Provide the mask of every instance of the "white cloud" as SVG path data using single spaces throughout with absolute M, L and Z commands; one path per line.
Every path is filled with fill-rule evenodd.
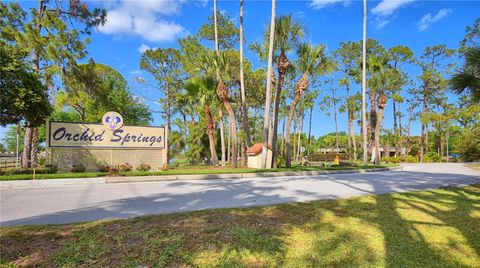
M 384 27 L 391 22 L 392 18 L 391 17 L 397 9 L 410 3 L 414 1 L 415 0 L 383 0 L 374 7 L 371 9 L 371 13 L 374 15 L 373 20 L 373 24 L 377 27 L 375 28 L 380 29 Z
M 184 1 L 163 0 L 159 1 L 131 1 L 125 0 L 110 6 L 110 10 L 107 11 L 107 20 L 105 25 L 99 27 L 100 32 L 107 34 L 120 35 L 139 36 L 151 42 L 162 42 L 175 40 L 184 31 L 184 27 L 172 21 L 167 21 L 165 17 L 171 15 L 178 14 Z
M 135 71 L 131 71 L 130 74 L 133 75 L 141 75 L 142 73 L 142 71 L 140 70 L 133 70 Z
M 418 23 L 417 24 L 419 31 L 423 31 L 425 30 L 432 24 L 447 16 L 448 14 L 452 12 L 452 10 L 450 9 L 444 9 L 446 8 L 439 10 L 437 14 L 434 16 L 433 17 L 431 13 L 428 13 L 422 17 Z
M 375 24 L 378 30 L 379 29 L 380 29 L 384 27 L 391 22 L 390 21 L 389 19 L 381 18 L 377 18 L 379 17 L 375 18 Z
M 414 1 L 415 0 L 384 0 L 381 2 L 373 8 L 371 9 L 371 13 L 378 16 L 388 16 L 392 15 L 395 10 L 401 7 Z
M 312 0 L 309 5 L 311 8 L 319 10 L 333 5 L 341 3 L 345 6 L 349 5 L 350 4 L 350 0 Z
M 144 52 L 150 49 L 150 47 L 148 45 L 142 44 L 141 45 L 138 49 L 139 52 L 143 54 Z

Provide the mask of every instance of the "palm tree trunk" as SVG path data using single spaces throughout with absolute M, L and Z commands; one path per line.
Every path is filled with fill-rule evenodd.
M 226 162 L 229 163 L 231 162 L 231 129 L 229 126 L 227 134 L 228 136 L 227 145 Z
M 284 116 L 283 119 L 283 123 L 282 128 L 283 128 L 282 132 L 282 136 L 281 151 L 280 151 L 282 156 L 285 156 L 285 140 L 286 140 L 285 136 L 286 122 L 286 118 L 288 117 Z
M 304 118 L 303 113 L 300 113 L 300 119 L 299 117 L 300 122 L 299 123 L 298 134 L 297 143 L 298 141 L 297 150 L 297 161 L 302 158 L 301 153 L 301 137 L 303 130 L 303 122 Z
M 248 119 L 248 109 L 246 99 L 244 76 L 243 57 L 244 59 L 243 52 L 243 34 L 244 36 L 243 29 L 243 0 L 240 0 L 240 84 L 241 92 L 242 114 L 242 121 L 245 134 L 246 147 L 251 145 L 250 129 Z
M 232 107 L 228 100 L 224 101 L 224 105 L 229 115 L 230 127 L 231 131 L 232 143 L 232 155 L 231 164 L 233 168 L 237 168 L 237 145 L 236 124 L 236 120 L 234 112 Z
M 289 168 L 291 167 L 291 157 L 290 138 L 290 130 L 292 121 L 294 114 L 296 104 L 294 99 L 290 108 L 290 109 L 287 121 L 285 138 L 286 148 L 286 158 L 285 156 L 286 163 L 286 167 Z
M 334 112 L 335 129 L 336 133 L 336 145 L 337 153 L 339 150 L 339 139 L 338 124 L 337 113 L 336 98 L 335 94 L 335 90 L 332 86 L 332 96 Z
M 226 162 L 225 147 L 225 137 L 224 128 L 223 113 L 221 109 L 219 109 L 219 125 L 220 129 L 221 147 L 221 162 L 222 166 L 225 166 Z
M 309 82 L 308 81 L 308 75 L 304 74 L 300 79 L 298 83 L 297 84 L 297 89 L 296 89 L 294 98 L 291 105 L 288 117 L 286 129 L 286 167 L 289 168 L 291 167 L 291 156 L 290 135 L 290 130 L 291 124 L 296 107 L 303 93 L 308 87 Z
M 171 108 L 170 89 L 170 84 L 167 83 L 166 88 L 166 111 L 167 129 L 167 133 L 171 133 Z M 166 151 L 166 162 L 167 166 L 169 164 L 170 154 L 170 146 L 168 143 L 165 149 Z
M 428 128 L 426 124 L 422 118 L 421 123 L 422 121 L 421 132 L 420 152 L 420 162 L 423 162 L 424 160 L 424 156 L 426 149 L 427 146 L 428 148 Z M 427 97 L 425 92 L 423 98 L 423 102 L 422 117 L 426 114 L 428 110 L 427 101 Z
M 311 154 L 310 153 L 311 145 L 311 138 L 312 122 L 312 118 L 313 108 L 313 104 L 310 108 L 309 121 L 309 129 L 308 140 L 307 155 Z
M 394 134 L 395 140 L 394 138 L 395 144 L 395 154 L 398 155 L 399 155 L 399 140 L 398 129 L 397 120 L 396 103 L 395 101 L 392 97 L 393 109 L 394 127 Z
M 296 161 L 297 159 L 297 138 L 296 140 L 297 134 L 297 130 L 299 114 L 298 112 L 294 114 L 294 118 L 293 121 L 294 125 L 293 134 L 293 160 Z
M 367 1 L 365 0 L 363 2 L 363 31 L 362 54 L 362 126 L 363 148 L 363 163 L 366 165 L 368 162 L 367 138 L 366 117 L 366 27 L 367 5 Z
M 380 148 L 380 139 L 381 127 L 383 119 L 385 107 L 386 105 L 387 99 L 386 95 L 383 92 L 379 94 L 378 101 L 378 118 L 376 119 L 375 134 L 375 164 L 378 165 L 380 164 L 380 160 L 381 160 L 379 148 Z
M 275 29 L 275 18 L 276 0 L 272 0 L 271 17 L 270 27 L 269 48 L 268 61 L 267 76 L 266 95 L 266 99 L 264 113 L 264 137 L 262 149 L 262 168 L 266 168 L 267 164 L 268 143 L 270 118 L 270 114 L 271 98 L 272 90 L 271 79 L 273 56 L 274 35 Z
M 372 155 L 372 159 L 370 159 L 374 162 L 376 161 L 375 156 L 376 158 L 376 154 L 374 149 L 375 145 L 375 140 L 377 120 L 377 113 L 376 109 L 377 105 L 376 100 L 376 93 L 374 89 L 370 88 L 370 94 L 369 92 L 370 98 L 370 135 L 371 145 L 370 147 Z
M 407 128 L 407 139 L 406 150 L 406 154 L 408 154 L 410 150 L 411 144 L 411 123 L 413 119 L 413 105 L 409 107 L 409 118 Z
M 277 61 L 278 79 L 277 84 L 277 88 L 275 97 L 274 101 L 273 124 L 273 128 L 272 151 L 272 167 L 275 168 L 277 167 L 277 156 L 278 152 L 276 147 L 278 134 L 278 118 L 280 101 L 284 78 L 285 71 L 289 64 L 288 58 L 282 52 Z
M 209 144 L 211 157 L 211 161 L 214 165 L 218 164 L 218 157 L 216 151 L 214 136 L 215 136 L 215 126 L 213 120 L 213 118 L 209 107 L 206 103 L 204 108 L 207 122 L 207 127 L 206 125 L 207 130 L 207 134 L 209 139 Z

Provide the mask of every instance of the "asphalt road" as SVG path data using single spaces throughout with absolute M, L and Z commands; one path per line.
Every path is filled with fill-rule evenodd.
M 406 164 L 403 170 L 381 172 L 350 174 L 337 174 L 314 176 L 300 176 L 264 178 L 213 180 L 191 180 L 156 182 L 81 185 L 32 188 L 0 189 L 0 226 L 70 223 L 115 218 L 126 218 L 138 216 L 215 208 L 257 206 L 281 203 L 340 198 L 360 195 L 410 191 L 448 186 L 459 186 L 476 183 L 480 183 L 480 172 L 472 170 L 459 163 L 446 163 L 442 164 Z

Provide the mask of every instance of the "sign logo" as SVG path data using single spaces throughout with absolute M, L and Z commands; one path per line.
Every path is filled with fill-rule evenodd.
M 102 122 L 105 127 L 110 130 L 116 130 L 120 129 L 123 125 L 123 120 L 122 116 L 118 113 L 114 111 L 110 111 L 106 113 L 105 114 L 102 119 Z

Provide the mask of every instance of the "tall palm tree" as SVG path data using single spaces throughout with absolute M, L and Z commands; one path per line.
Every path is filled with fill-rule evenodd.
M 243 59 L 244 59 L 243 52 L 243 37 L 244 33 L 243 26 L 243 5 L 244 1 L 240 0 L 240 56 L 240 81 L 241 97 L 242 119 L 243 126 L 245 134 L 246 144 L 248 146 L 250 146 L 251 142 L 249 126 L 248 117 L 248 109 L 246 101 L 244 74 Z
M 313 46 L 307 43 L 303 43 L 298 46 L 297 51 L 298 58 L 296 62 L 296 67 L 302 74 L 296 85 L 294 98 L 291 104 L 287 121 L 285 138 L 286 140 L 286 166 L 291 168 L 291 159 L 290 132 L 291 124 L 296 107 L 302 96 L 309 86 L 309 76 L 321 75 L 333 71 L 336 67 L 335 62 L 333 61 L 325 55 L 325 46 L 323 45 Z
M 189 79 L 185 85 L 185 88 L 189 97 L 198 101 L 198 102 L 203 108 L 205 114 L 207 135 L 209 139 L 209 144 L 212 164 L 217 165 L 218 163 L 218 157 L 216 152 L 215 139 L 215 123 L 213 119 L 211 110 L 209 105 L 212 105 L 212 101 L 216 99 L 215 92 L 216 85 L 214 79 L 210 77 L 195 77 L 190 79 Z
M 217 0 L 214 0 L 214 27 L 215 41 L 216 63 L 215 67 L 217 82 L 217 92 L 218 96 L 222 101 L 229 116 L 230 130 L 232 141 L 232 151 L 231 163 L 232 167 L 236 168 L 237 164 L 237 146 L 236 121 L 234 112 L 233 108 L 230 103 L 229 98 L 229 93 L 228 86 L 224 82 L 221 76 L 220 71 L 222 66 L 221 65 L 226 63 L 225 59 L 220 54 L 218 42 L 217 17 Z M 241 60 L 241 65 L 243 65 Z
M 471 95 L 474 102 L 480 102 L 480 47 L 471 47 L 466 50 L 465 55 L 466 62 L 465 63 L 461 70 L 458 71 L 451 79 L 450 84 L 452 89 L 458 94 L 469 91 Z
M 299 22 L 294 20 L 290 14 L 286 16 L 281 16 L 276 20 L 275 37 L 276 35 L 275 44 L 275 50 L 278 50 L 279 55 L 277 58 L 276 64 L 278 73 L 277 86 L 274 102 L 273 120 L 272 151 L 272 167 L 277 168 L 277 154 L 278 156 L 277 148 L 278 126 L 278 121 L 279 107 L 285 74 L 290 63 L 286 55 L 286 53 L 294 48 L 299 42 L 300 38 L 302 38 L 305 33 L 303 25 Z
M 271 18 L 269 36 L 268 64 L 267 73 L 266 97 L 264 113 L 264 137 L 262 149 L 262 168 L 266 168 L 268 152 L 268 139 L 269 135 L 270 115 L 271 98 L 272 86 L 272 67 L 274 46 L 275 26 L 276 2 L 276 0 L 272 0 L 271 14 Z
M 367 42 L 366 35 L 366 24 L 367 8 L 367 4 L 366 0 L 363 0 L 363 31 L 362 54 L 362 126 L 363 148 L 363 163 L 366 165 L 368 162 L 367 139 L 366 115 L 366 40 Z

